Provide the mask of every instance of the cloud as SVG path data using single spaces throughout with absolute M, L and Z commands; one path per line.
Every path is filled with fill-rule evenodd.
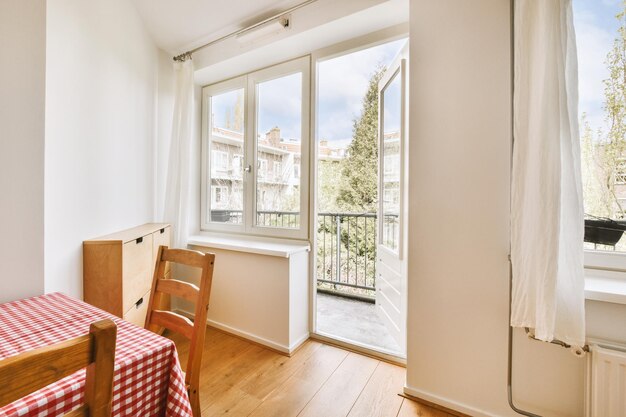
M 354 119 L 360 116 L 363 97 L 367 90 L 370 78 L 379 65 L 388 65 L 404 44 L 406 40 L 399 40 L 344 55 L 321 62 L 318 67 L 318 137 L 336 141 L 351 138 Z M 258 91 L 258 114 L 259 120 L 258 133 L 263 135 L 275 126 L 281 127 L 281 137 L 289 139 L 299 139 L 301 135 L 301 74 L 293 74 L 260 83 Z M 221 126 L 224 122 L 228 111 L 232 112 L 236 101 L 236 93 L 230 92 L 215 97 L 216 105 L 213 110 L 216 123 Z M 248 129 L 252 126 L 248 120 Z
M 579 112 L 587 114 L 588 121 L 594 130 L 604 125 L 604 113 L 603 109 L 604 95 L 604 87 L 603 80 L 607 79 L 609 75 L 605 62 L 607 55 L 612 48 L 613 42 L 617 35 L 617 21 L 614 17 L 619 10 L 619 2 L 612 0 L 606 0 L 602 2 L 592 2 L 581 0 L 575 0 L 574 5 L 574 24 L 576 32 L 578 55 L 579 91 Z
M 380 64 L 388 65 L 399 51 L 406 40 L 399 40 L 348 54 L 321 62 L 318 67 L 318 90 L 319 94 L 318 107 L 318 137 L 330 140 L 338 140 L 348 138 L 352 135 L 353 120 L 360 115 L 363 97 L 367 90 L 371 76 Z
M 263 135 L 275 126 L 281 127 L 281 136 L 285 138 L 296 139 L 301 139 L 301 117 L 302 105 L 301 101 L 302 93 L 302 75 L 299 73 L 287 76 L 278 78 L 259 84 L 258 88 L 259 134 Z

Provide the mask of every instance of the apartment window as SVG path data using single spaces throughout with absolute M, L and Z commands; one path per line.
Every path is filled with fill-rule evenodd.
M 228 171 L 228 152 L 221 151 L 215 150 L 212 154 L 212 166 L 215 171 Z
M 217 207 L 223 206 L 227 204 L 229 191 L 228 187 L 220 186 L 212 186 L 212 200 L 213 204 Z
M 267 159 L 258 159 L 258 176 L 259 178 L 263 178 L 267 177 L 268 169 L 268 163 Z
M 233 171 L 240 174 L 243 168 L 243 155 L 241 154 L 235 154 L 233 157 Z
M 282 178 L 282 165 L 280 161 L 274 161 L 273 163 L 273 167 L 274 175 L 277 180 L 281 180 Z
M 579 91 L 579 116 L 583 196 L 586 222 L 585 255 L 585 266 L 606 269 L 626 269 L 626 256 L 618 256 L 626 254 L 626 237 L 622 236 L 615 244 L 600 244 L 591 236 L 602 229 L 593 225 L 626 227 L 625 213 L 626 209 L 626 137 L 624 133 L 626 126 L 626 83 L 624 79 L 624 68 L 626 64 L 626 17 L 624 13 L 626 6 L 623 2 L 600 2 L 581 0 L 573 0 L 574 22 L 577 40 Z
M 202 230 L 208 230 L 292 238 L 308 238 L 308 167 L 310 72 L 310 57 L 304 57 L 209 86 L 203 88 L 203 125 Z M 296 179 L 282 178 L 286 167 L 289 173 L 296 155 L 304 162 Z M 229 196 L 228 200 L 220 203 L 213 196 L 215 186 L 224 187 L 222 193 Z M 272 220 L 291 212 L 293 221 L 281 222 Z M 221 171 L 225 159 L 228 165 L 231 154 L 232 170 Z

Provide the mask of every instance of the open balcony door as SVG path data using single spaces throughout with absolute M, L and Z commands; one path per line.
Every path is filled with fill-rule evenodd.
M 379 154 L 378 175 L 379 179 L 378 208 L 379 228 L 377 249 L 376 304 L 377 313 L 404 353 L 406 349 L 406 227 L 407 185 L 406 164 L 407 130 L 408 120 L 407 116 L 408 92 L 407 88 L 408 42 L 386 71 L 379 83 Z

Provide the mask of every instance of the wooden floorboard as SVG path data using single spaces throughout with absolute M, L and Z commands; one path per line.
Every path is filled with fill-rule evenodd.
M 397 366 L 315 341 L 309 340 L 291 358 L 255 344 L 212 328 L 208 328 L 204 347 L 200 381 L 200 397 L 203 417 L 223 416 L 284 417 L 391 417 L 455 417 L 452 415 L 399 396 L 404 385 L 405 369 Z M 188 340 L 168 332 L 164 335 L 176 343 L 183 368 L 186 363 L 189 345 Z
M 385 362 L 380 362 L 377 367 L 372 376 L 354 404 L 348 415 L 350 417 L 377 417 L 396 416 L 400 410 L 403 400 L 398 394 L 403 389 L 405 378 L 405 369 Z

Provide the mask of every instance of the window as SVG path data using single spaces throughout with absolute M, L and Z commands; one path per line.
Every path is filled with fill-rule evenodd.
M 308 238 L 308 157 L 310 68 L 309 56 L 281 64 L 203 88 L 203 125 L 202 230 L 208 230 L 293 238 Z M 290 221 L 283 221 L 288 214 Z M 296 176 L 296 160 L 298 168 Z
M 282 180 L 282 166 L 280 161 L 274 161 L 273 164 L 273 171 L 275 179 L 278 181 Z
M 216 208 L 225 205 L 228 199 L 228 187 L 218 186 L 212 186 L 212 201 Z
M 402 82 L 399 71 L 393 74 L 382 90 L 380 100 L 382 108 L 381 125 L 382 139 L 380 143 L 380 148 L 383 155 L 383 177 L 380 184 L 383 194 L 383 198 L 381 207 L 382 211 L 381 243 L 394 252 L 398 251 L 400 229 L 399 224 L 400 202 L 400 175 L 401 165 L 400 136 L 402 116 L 401 101 Z
M 626 237 L 622 236 L 617 242 L 604 242 L 616 244 L 599 244 L 597 235 L 607 224 L 613 229 L 609 219 L 626 226 L 625 214 L 626 210 L 626 109 L 626 85 L 624 69 L 626 65 L 626 20 L 624 13 L 626 6 L 623 2 L 600 2 L 581 0 L 573 0 L 573 7 L 578 59 L 579 95 L 579 113 L 582 183 L 586 223 L 585 232 L 585 262 L 587 267 L 615 268 L 615 259 L 621 259 L 619 269 L 626 269 L 626 256 L 611 256 L 626 253 Z
M 268 169 L 268 163 L 267 159 L 259 159 L 258 162 L 258 178 L 264 179 L 263 178 L 267 177 Z
M 233 171 L 236 175 L 241 176 L 242 171 L 243 167 L 243 155 L 239 154 L 235 154 L 233 157 L 233 161 L 232 168 Z
M 228 153 L 223 151 L 214 150 L 212 153 L 212 167 L 213 171 L 228 171 Z

